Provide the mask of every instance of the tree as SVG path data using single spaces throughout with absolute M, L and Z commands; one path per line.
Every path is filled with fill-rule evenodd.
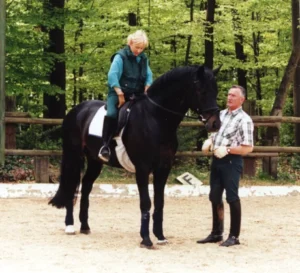
M 66 66 L 64 58 L 65 49 L 64 38 L 64 22 L 63 18 L 64 14 L 64 0 L 45 0 L 44 4 L 45 12 L 50 16 L 47 18 L 58 18 L 58 20 L 55 24 L 54 27 L 50 27 L 47 31 L 49 35 L 49 46 L 45 50 L 46 52 L 51 54 L 54 56 L 53 61 L 53 66 L 50 72 L 49 77 L 49 81 L 52 86 L 58 87 L 63 91 L 61 92 L 52 94 L 44 93 L 44 104 L 47 108 L 44 112 L 44 117 L 49 118 L 63 118 L 66 113 L 66 100 L 65 96 L 66 84 Z
M 205 26 L 205 62 L 204 64 L 208 67 L 212 69 L 213 68 L 214 54 L 214 18 L 216 5 L 216 1 L 214 0 L 208 0 L 207 11 Z
M 235 41 L 234 40 L 235 48 L 235 55 L 238 60 L 243 64 L 246 60 L 246 56 L 244 52 L 244 48 L 243 41 L 244 40 L 242 32 L 242 23 L 237 9 L 233 7 L 232 12 L 233 26 Z M 246 74 L 246 70 L 239 67 L 238 66 L 237 71 L 238 85 L 242 86 L 245 88 L 246 92 L 246 99 L 247 97 L 247 85 Z
M 300 31 L 299 24 L 300 12 L 299 13 L 300 6 L 300 1 L 298 0 L 292 0 L 291 2 L 292 18 L 292 39 L 294 51 L 296 50 L 297 43 L 300 39 Z M 295 69 L 293 80 L 293 86 L 294 116 L 299 117 L 300 117 L 300 76 L 299 78 L 300 72 L 300 62 L 299 60 Z M 300 146 L 300 124 L 295 124 L 295 144 L 296 146 Z

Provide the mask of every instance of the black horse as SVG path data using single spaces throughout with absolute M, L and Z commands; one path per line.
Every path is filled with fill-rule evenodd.
M 204 123 L 208 132 L 219 130 L 220 125 L 219 112 L 216 101 L 218 92 L 215 77 L 218 70 L 213 71 L 203 66 L 194 66 L 178 67 L 164 74 L 154 81 L 146 95 L 141 98 L 131 105 L 130 112 L 126 120 L 126 125 L 122 135 L 122 139 L 128 155 L 135 168 L 136 181 L 138 188 L 140 200 L 141 221 L 140 234 L 142 238 L 141 246 L 152 247 L 149 231 L 151 201 L 148 190 L 149 174 L 153 174 L 154 197 L 153 232 L 158 239 L 158 243 L 166 242 L 163 230 L 164 191 L 166 182 L 173 163 L 178 144 L 176 132 L 179 125 L 185 116 L 186 112 L 190 109 L 197 113 L 199 119 Z M 89 125 L 94 115 L 105 102 L 93 100 L 81 103 L 72 109 L 66 116 L 62 124 L 63 136 L 63 151 L 59 189 L 49 203 L 58 208 L 66 207 L 66 215 L 65 219 L 66 233 L 75 233 L 74 228 L 73 208 L 76 192 L 80 184 L 81 173 L 85 156 L 87 160 L 87 168 L 82 180 L 79 218 L 81 223 L 80 233 L 90 234 L 88 219 L 89 197 L 94 182 L 100 173 L 103 165 L 97 156 L 102 143 L 101 139 L 93 137 L 88 134 Z M 109 165 L 120 167 L 113 151 Z M 119 120 L 128 110 L 125 105 L 120 109 Z M 111 141 L 111 150 L 114 151 L 115 141 Z

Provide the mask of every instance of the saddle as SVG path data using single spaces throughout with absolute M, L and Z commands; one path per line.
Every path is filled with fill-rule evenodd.
M 119 135 L 122 129 L 126 130 L 125 129 L 126 126 L 129 118 L 130 112 L 134 104 L 138 101 L 145 98 L 146 97 L 145 94 L 131 94 L 131 95 L 127 97 L 125 95 L 125 100 L 126 100 L 125 104 L 121 107 L 118 113 L 118 124 L 117 128 L 116 133 L 115 135 Z

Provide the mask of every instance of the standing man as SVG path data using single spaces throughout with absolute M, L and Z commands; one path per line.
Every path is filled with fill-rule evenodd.
M 198 244 L 212 243 L 223 241 L 224 221 L 224 206 L 222 196 L 225 188 L 226 194 L 226 200 L 230 207 L 230 230 L 228 239 L 219 245 L 227 247 L 240 244 L 239 238 L 241 223 L 241 205 L 238 193 L 240 176 L 241 176 L 243 165 L 242 155 L 245 155 L 253 151 L 253 136 L 254 126 L 251 117 L 242 110 L 242 105 L 245 100 L 245 89 L 237 85 L 233 85 L 228 92 L 227 101 L 227 109 L 220 111 L 220 117 L 222 124 L 220 130 L 216 133 L 212 134 L 210 138 L 205 141 L 202 147 L 203 152 L 213 151 L 213 157 L 211 166 L 209 199 L 212 205 L 212 231 L 207 238 L 197 241 Z

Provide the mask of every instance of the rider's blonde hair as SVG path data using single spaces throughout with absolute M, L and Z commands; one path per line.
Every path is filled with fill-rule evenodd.
M 148 43 L 148 38 L 146 34 L 143 30 L 137 30 L 137 31 L 131 34 L 127 37 L 127 44 L 130 45 L 131 43 L 136 44 L 143 44 L 145 48 L 148 47 L 149 41 Z

